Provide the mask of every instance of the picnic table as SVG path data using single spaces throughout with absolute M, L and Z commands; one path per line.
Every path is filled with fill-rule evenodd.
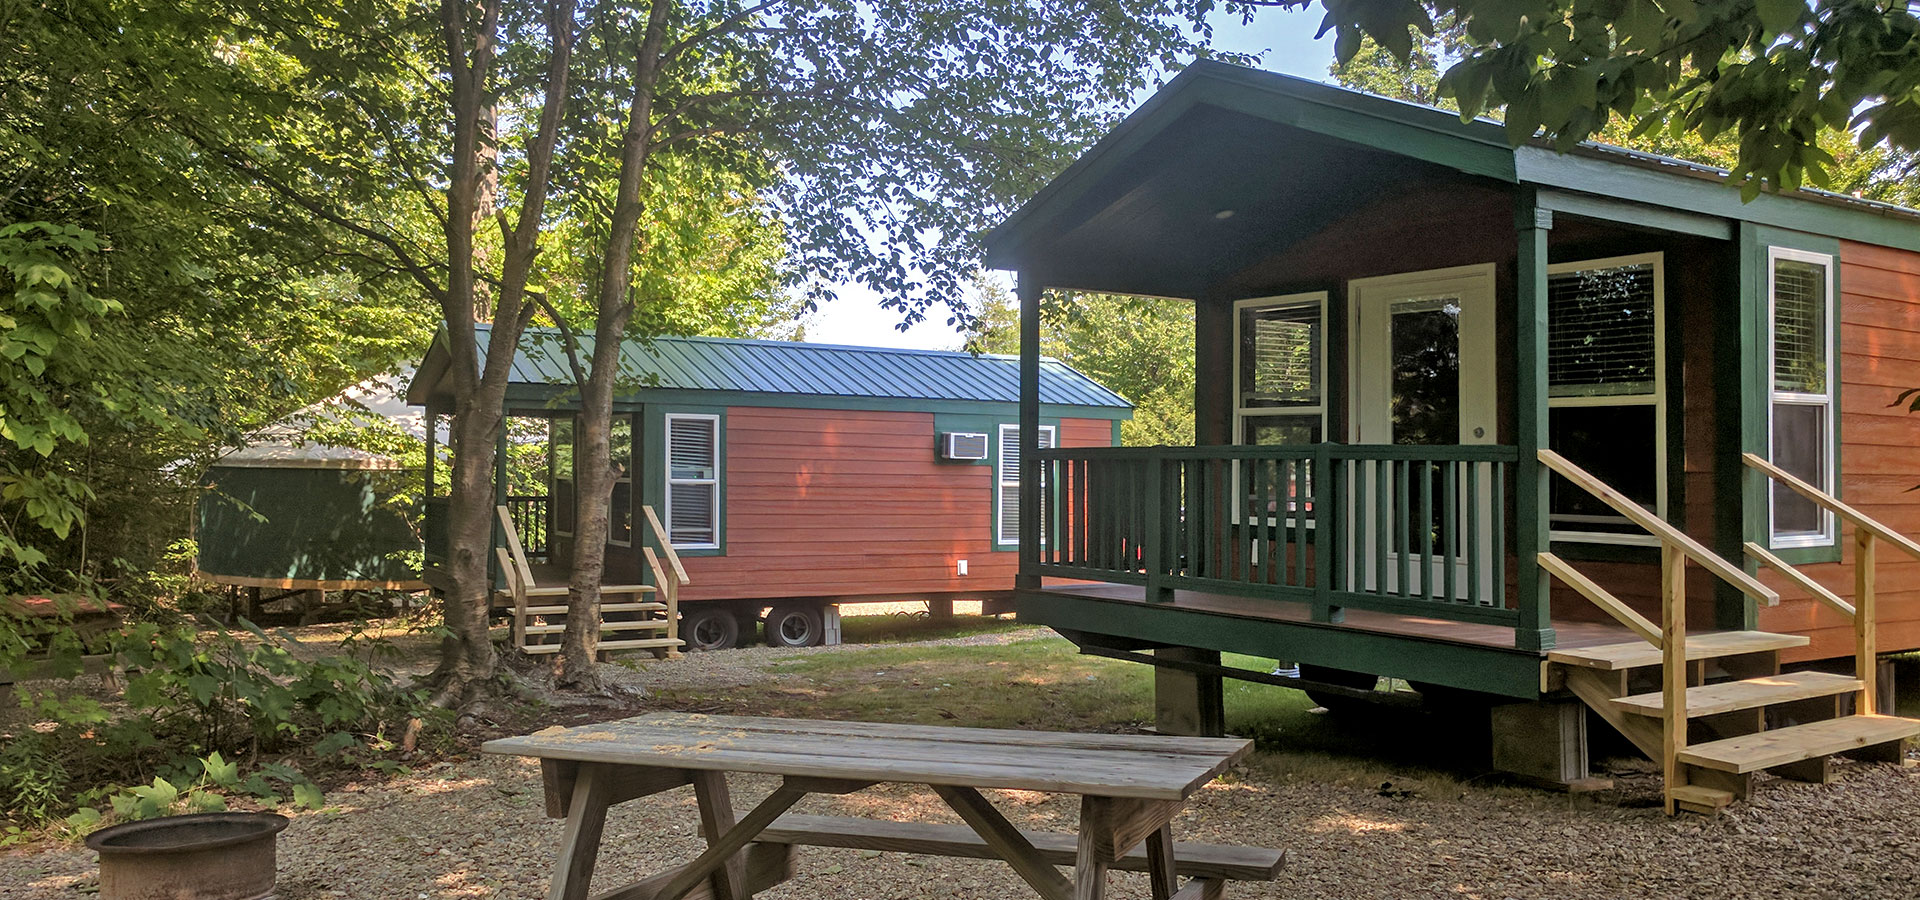
M 791 847 L 809 845 L 1003 860 L 1047 900 L 1100 900 L 1109 869 L 1148 872 L 1155 900 L 1210 900 L 1221 897 L 1228 880 L 1272 880 L 1285 858 L 1276 850 L 1173 842 L 1170 824 L 1190 795 L 1251 750 L 1248 740 L 1064 733 L 668 713 L 657 713 L 595 725 L 553 728 L 484 744 L 485 752 L 540 758 L 548 815 L 567 819 L 549 900 L 585 900 L 610 806 L 691 784 L 707 846 L 692 862 L 598 895 L 593 900 L 744 900 L 793 876 Z M 890 822 L 854 817 L 793 815 L 787 811 L 808 794 L 848 794 L 883 782 L 928 785 L 965 825 Z M 983 787 L 1069 794 L 1081 797 L 1078 834 L 1031 833 L 1017 828 L 980 792 Z M 781 776 L 781 785 L 743 817 L 736 818 L 725 778 L 728 771 Z M 1073 865 L 1071 880 L 1055 868 Z

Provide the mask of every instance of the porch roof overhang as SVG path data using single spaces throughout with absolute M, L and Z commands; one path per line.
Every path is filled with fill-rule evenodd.
M 1258 261 L 1314 233 L 1357 205 L 1418 185 L 1458 183 L 1505 190 L 1539 189 L 1541 206 L 1570 216 L 1726 239 L 1741 221 L 1920 251 L 1920 211 L 1807 189 L 1742 201 L 1722 169 L 1591 143 L 1563 154 L 1539 142 L 1512 147 L 1501 124 L 1486 120 L 1463 121 L 1454 113 L 1270 72 L 1203 60 L 1188 67 L 986 237 L 986 265 L 1032 273 L 1052 287 L 1196 298 Z

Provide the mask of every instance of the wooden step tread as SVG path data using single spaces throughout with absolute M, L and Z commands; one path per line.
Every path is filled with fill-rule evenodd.
M 1862 682 L 1850 676 L 1811 671 L 1696 686 L 1686 690 L 1686 708 L 1689 718 L 1695 718 L 1807 699 L 1856 692 L 1863 688 Z M 1652 692 L 1611 700 L 1615 707 L 1626 713 L 1658 717 L 1664 714 L 1664 695 L 1660 692 Z
M 1686 655 L 1689 660 L 1694 660 L 1781 650 L 1808 645 L 1811 639 L 1803 635 L 1788 635 L 1754 631 L 1732 631 L 1728 632 L 1708 632 L 1687 635 Z M 1550 650 L 1546 656 L 1551 663 L 1605 670 L 1618 670 L 1661 665 L 1663 652 L 1642 640 L 1613 644 Z
M 665 611 L 665 604 L 654 602 L 641 602 L 637 603 L 605 603 L 600 606 L 601 612 L 654 612 Z M 524 611 L 524 615 L 560 615 L 568 613 L 565 605 L 549 605 L 547 606 L 529 606 Z
M 1874 715 L 1857 715 L 1797 725 L 1695 745 L 1680 751 L 1679 760 L 1687 764 L 1740 774 L 1890 742 L 1920 735 L 1920 720 Z
M 663 630 L 670 624 L 663 620 L 628 622 L 602 622 L 601 632 L 616 631 L 646 630 L 653 631 Z M 527 626 L 522 629 L 524 634 L 549 634 L 564 633 L 567 626 L 563 625 L 539 625 Z
M 881 847 L 899 852 L 979 859 L 998 859 L 996 854 L 970 827 L 959 825 L 881 821 L 858 818 L 791 814 L 781 816 L 756 839 L 764 842 L 830 847 L 870 848 Z M 1174 842 L 1175 869 L 1181 876 L 1248 881 L 1270 881 L 1276 879 L 1286 860 L 1285 851 L 1253 847 Z M 1041 856 L 1057 865 L 1073 865 L 1077 842 L 1073 835 L 1021 830 Z M 1147 860 L 1143 846 L 1136 846 L 1112 865 L 1122 871 L 1146 871 Z
M 684 646 L 684 641 L 673 638 L 651 638 L 611 641 L 601 641 L 598 645 L 598 650 L 646 649 L 661 648 L 679 648 Z M 555 642 L 546 644 L 527 644 L 520 647 L 525 653 L 533 654 L 558 653 L 562 648 L 562 643 Z

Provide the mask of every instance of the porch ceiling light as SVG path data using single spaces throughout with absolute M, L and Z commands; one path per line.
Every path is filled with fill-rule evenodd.
M 1222 209 L 1213 214 L 1216 220 L 1225 220 L 1235 216 L 1235 210 L 1231 209 Z

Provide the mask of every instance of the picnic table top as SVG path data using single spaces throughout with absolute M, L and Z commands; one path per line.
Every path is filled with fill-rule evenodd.
M 488 741 L 483 752 L 575 761 L 875 781 L 969 786 L 1157 800 L 1183 800 L 1251 750 L 1251 741 L 1239 739 L 1093 734 L 652 712 L 633 718 L 585 726 L 551 727 L 528 735 Z

